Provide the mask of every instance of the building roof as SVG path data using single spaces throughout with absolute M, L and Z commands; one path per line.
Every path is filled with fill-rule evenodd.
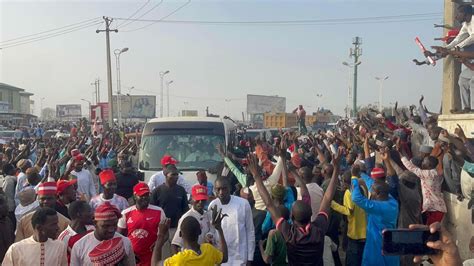
M 23 92 L 24 90 L 24 89 L 17 87 L 7 84 L 3 83 L 0 83 L 0 89 L 4 89 L 18 91 Z
M 20 95 L 25 96 L 30 96 L 35 95 L 33 93 L 22 91 L 20 91 Z

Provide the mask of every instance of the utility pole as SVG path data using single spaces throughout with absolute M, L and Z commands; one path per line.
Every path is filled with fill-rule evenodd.
M 95 93 L 94 93 L 96 96 L 96 103 L 97 105 L 100 101 L 100 79 L 98 78 L 92 83 L 90 84 L 95 86 Z
M 358 67 L 359 63 L 360 65 L 359 58 L 362 54 L 362 49 L 359 47 L 362 43 L 362 39 L 359 37 L 354 37 L 353 42 L 354 48 L 350 48 L 350 57 L 354 57 L 354 71 L 353 76 L 354 74 L 353 81 L 353 96 L 352 94 L 353 105 L 352 112 L 353 110 L 352 116 L 355 117 L 357 116 L 357 83 Z
M 113 108 L 112 103 L 113 99 L 112 84 L 111 61 L 110 52 L 110 39 L 109 35 L 110 31 L 117 32 L 119 31 L 117 29 L 111 30 L 110 28 L 111 22 L 112 24 L 113 19 L 104 16 L 103 18 L 105 22 L 106 28 L 105 30 L 96 30 L 96 33 L 103 32 L 107 33 L 106 34 L 106 42 L 107 64 L 107 69 L 108 101 L 108 114 L 109 124 L 110 128 L 113 128 Z

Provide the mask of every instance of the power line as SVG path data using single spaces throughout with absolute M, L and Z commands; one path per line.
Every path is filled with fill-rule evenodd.
M 15 41 L 26 38 L 47 33 L 56 31 L 68 28 L 79 25 L 86 24 L 87 24 L 94 21 L 94 22 L 99 21 L 100 17 L 95 17 L 97 18 L 94 18 L 82 21 L 77 23 L 71 24 L 61 27 L 45 31 L 40 32 L 33 34 L 27 35 L 4 41 L 2 41 L 0 42 L 1 44 Z
M 151 0 L 147 0 L 141 7 L 136 10 L 133 14 L 128 17 L 128 19 L 132 18 L 134 16 L 139 12 L 147 5 L 149 4 Z M 117 24 L 116 27 L 117 28 L 127 22 L 124 21 L 122 24 Z
M 26 44 L 43 40 L 59 36 L 73 32 L 80 30 L 98 25 L 102 23 L 103 22 L 92 22 L 92 23 L 69 29 L 58 32 L 51 34 L 46 35 L 28 39 L 9 44 L 3 45 L 5 46 L 0 47 L 0 49 L 5 49 Z
M 173 11 L 167 15 L 163 17 L 158 20 L 146 25 L 132 30 L 124 31 L 125 32 L 131 32 L 146 28 L 150 26 L 167 18 L 178 12 L 180 10 L 186 6 L 192 1 L 190 0 L 188 0 L 188 1 Z
M 163 3 L 163 0 L 159 0 L 161 1 L 159 2 L 150 9 L 138 17 L 137 19 L 139 19 L 143 17 L 152 11 Z M 136 19 L 128 19 L 129 21 L 123 24 L 122 24 L 121 28 L 127 27 L 127 26 L 136 21 Z
M 419 14 L 396 15 L 388 16 L 367 17 L 351 18 L 342 18 L 320 19 L 294 20 L 277 20 L 255 21 L 218 21 L 196 20 L 165 20 L 162 18 L 157 20 L 145 19 L 135 19 L 113 18 L 117 20 L 127 20 L 145 22 L 183 24 L 213 24 L 217 25 L 222 24 L 227 24 L 231 25 L 238 24 L 255 24 L 259 25 L 274 24 L 279 24 L 283 25 L 290 24 L 300 25 L 323 24 L 323 25 L 329 23 L 338 24 L 352 22 L 370 23 L 381 22 L 400 22 L 407 21 L 428 20 L 442 18 L 442 13 L 421 13 Z

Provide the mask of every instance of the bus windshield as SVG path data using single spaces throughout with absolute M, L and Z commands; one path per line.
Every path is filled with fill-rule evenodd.
M 216 150 L 216 146 L 220 144 L 224 146 L 225 140 L 224 135 L 210 134 L 203 134 L 199 132 L 186 132 L 184 129 L 181 133 L 173 132 L 173 134 L 165 134 L 170 132 L 143 136 L 140 151 L 140 161 L 139 165 L 142 170 L 149 170 L 158 171 L 162 169 L 161 162 L 161 158 L 165 155 L 170 155 L 179 161 L 179 170 L 194 170 L 215 168 L 223 160 Z

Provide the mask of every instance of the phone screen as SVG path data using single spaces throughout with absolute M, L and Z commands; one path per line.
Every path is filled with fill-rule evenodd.
M 437 251 L 426 246 L 426 243 L 430 241 L 437 241 L 440 237 L 438 232 L 432 234 L 427 230 L 419 230 L 397 229 L 392 230 L 387 230 L 383 231 L 383 255 L 422 255 L 435 254 Z

